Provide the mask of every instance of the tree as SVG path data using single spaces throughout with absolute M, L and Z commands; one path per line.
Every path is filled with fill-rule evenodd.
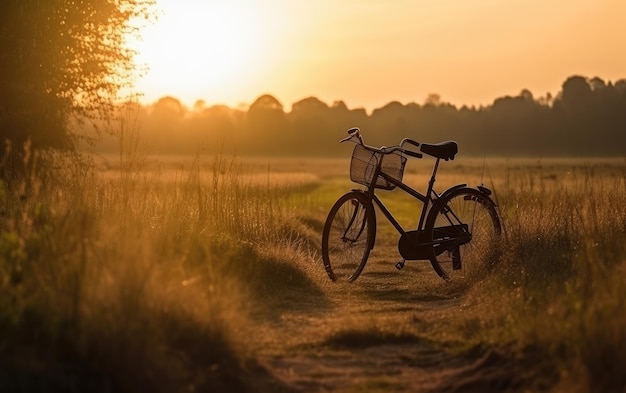
M 264 94 L 255 100 L 247 112 L 247 129 L 250 137 L 254 142 L 255 151 L 252 153 L 281 153 L 286 150 L 284 145 L 289 136 L 287 118 L 282 105 L 276 98 L 268 94 Z
M 36 149 L 49 147 L 69 149 L 74 148 L 75 140 L 68 126 L 71 115 L 94 120 L 110 112 L 117 94 L 130 83 L 135 68 L 133 60 L 134 52 L 125 46 L 127 38 L 139 31 L 138 21 L 144 21 L 151 16 L 151 10 L 154 0 L 4 0 L 0 5 L 0 112 L 0 140 L 12 146 L 14 161 L 19 162 L 21 152 L 25 143 Z M 8 149 L 0 148 L 0 162 L 7 162 Z
M 181 137 L 181 126 L 187 110 L 177 98 L 170 96 L 166 96 L 161 98 L 152 106 L 149 114 L 146 119 L 146 126 L 150 133 L 151 142 L 155 144 L 158 148 L 174 148 Z
M 315 97 L 309 97 L 292 104 L 292 109 L 289 116 L 292 118 L 292 126 L 297 133 L 313 135 L 318 131 L 322 129 L 327 128 L 327 124 L 329 120 L 329 114 L 330 110 L 327 104 L 326 104 Z
M 585 77 L 581 76 L 571 76 L 563 83 L 560 100 L 565 110 L 571 113 L 575 113 L 581 110 L 586 110 L 591 99 L 592 95 L 592 89 Z

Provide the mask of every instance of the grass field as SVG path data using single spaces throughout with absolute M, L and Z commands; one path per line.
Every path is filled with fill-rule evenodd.
M 135 152 L 118 158 L 91 156 L 37 156 L 28 175 L 19 182 L 0 186 L 0 391 L 41 392 L 81 391 L 104 392 L 173 391 L 284 392 L 494 391 L 623 392 L 626 387 L 626 315 L 626 161 L 589 159 L 499 159 L 481 160 L 461 157 L 440 167 L 439 189 L 460 182 L 476 185 L 482 182 L 494 190 L 505 230 L 500 263 L 484 281 L 448 284 L 439 279 L 427 262 L 409 263 L 403 271 L 395 270 L 397 235 L 380 219 L 376 246 L 362 276 L 353 284 L 330 283 L 321 264 L 319 247 L 323 222 L 333 202 L 344 192 L 356 186 L 348 181 L 348 159 L 304 159 L 228 157 L 152 157 Z M 393 191 L 383 198 L 406 226 L 415 222 L 419 208 Z M 410 162 L 404 179 L 419 190 L 424 190 L 431 161 Z

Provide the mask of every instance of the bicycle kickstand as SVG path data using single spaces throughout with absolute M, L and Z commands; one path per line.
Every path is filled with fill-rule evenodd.
M 406 261 L 404 258 L 395 264 L 395 266 L 398 270 L 402 270 L 404 267 Z

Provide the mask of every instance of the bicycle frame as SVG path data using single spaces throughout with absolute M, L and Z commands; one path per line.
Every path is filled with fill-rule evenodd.
M 405 235 L 406 231 L 395 218 L 389 210 L 375 193 L 375 180 L 380 176 L 386 180 L 420 201 L 423 205 L 419 221 L 417 225 L 417 230 L 422 230 L 425 223 L 427 212 L 435 200 L 441 196 L 433 190 L 440 159 L 437 158 L 434 165 L 426 193 L 427 194 L 423 194 L 404 183 L 388 175 L 381 171 L 381 162 L 377 164 L 371 184 L 367 188 L 365 192 L 372 200 L 388 220 L 401 235 Z M 432 198 L 434 193 L 435 199 Z
M 374 174 L 373 179 L 376 179 L 380 176 L 386 180 L 421 202 L 423 206 L 416 229 L 418 231 L 425 229 L 424 227 L 428 211 L 437 199 L 458 188 L 464 187 L 468 184 L 458 184 L 447 189 L 439 195 L 434 189 L 434 185 L 436 181 L 436 174 L 438 170 L 440 159 L 436 158 L 427 189 L 426 194 L 423 194 L 404 183 L 388 175 L 381 170 L 381 163 L 377 164 Z M 376 205 L 387 219 L 394 227 L 400 235 L 405 235 L 407 232 L 400 224 L 378 196 L 375 193 L 376 186 L 373 186 L 377 181 L 373 180 L 364 192 Z

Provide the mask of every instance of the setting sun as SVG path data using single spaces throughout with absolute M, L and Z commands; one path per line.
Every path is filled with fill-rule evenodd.
M 213 101 L 230 100 L 234 92 L 241 94 L 237 86 L 244 80 L 253 63 L 259 58 L 259 53 L 263 48 L 264 35 L 260 10 L 254 8 L 254 2 L 230 1 L 212 1 L 188 0 L 184 1 L 158 0 L 157 22 L 144 30 L 142 34 L 143 40 L 135 44 L 138 51 L 137 63 L 148 66 L 148 74 L 139 80 L 137 87 L 149 100 L 169 94 L 188 102 L 198 99 Z

